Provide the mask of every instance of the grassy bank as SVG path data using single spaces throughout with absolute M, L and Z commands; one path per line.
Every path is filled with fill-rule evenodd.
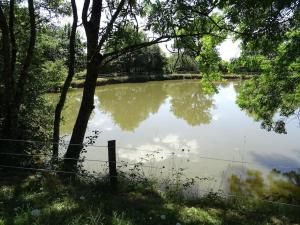
M 118 191 L 112 192 L 108 184 L 102 180 L 79 180 L 71 184 L 64 184 L 56 176 L 43 174 L 32 174 L 21 178 L 10 176 L 10 180 L 2 179 L 0 191 L 0 224 L 32 225 L 102 225 L 198 225 L 245 224 L 249 225 L 260 224 L 265 225 L 269 224 L 280 225 L 299 224 L 300 220 L 299 209 L 283 205 L 278 205 L 269 203 L 230 197 L 226 198 L 210 193 L 200 198 L 191 200 L 183 200 L 178 193 L 171 190 L 163 193 L 156 189 L 154 183 L 132 182 L 127 180 L 120 183 Z
M 127 83 L 136 83 L 152 81 L 176 80 L 193 79 L 201 79 L 202 77 L 201 75 L 197 74 L 169 74 L 167 75 L 149 75 L 145 76 L 141 75 L 124 76 L 100 76 L 97 80 L 97 86 L 101 86 L 110 84 Z M 254 75 L 244 75 L 230 74 L 226 74 L 222 76 L 225 79 L 247 79 L 253 76 Z M 71 87 L 74 88 L 82 88 L 84 85 L 84 79 L 76 79 L 72 82 Z

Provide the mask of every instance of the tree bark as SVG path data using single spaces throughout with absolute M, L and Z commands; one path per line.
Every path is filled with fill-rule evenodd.
M 54 122 L 53 139 L 53 158 L 57 158 L 58 156 L 59 144 L 60 130 L 61 114 L 64 106 L 68 91 L 75 73 L 75 68 L 76 40 L 76 34 L 78 19 L 77 8 L 75 0 L 71 0 L 72 9 L 73 13 L 73 20 L 70 37 L 69 44 L 69 56 L 68 75 L 65 81 L 63 86 L 58 104 L 56 105 Z
M 26 57 L 25 57 L 18 81 L 16 93 L 15 98 L 15 121 L 17 121 L 18 113 L 19 113 L 21 104 L 22 104 L 26 83 L 28 79 L 29 73 L 29 68 L 31 64 L 34 52 L 34 50 L 36 42 L 36 25 L 35 16 L 34 5 L 33 0 L 28 0 L 28 6 L 30 22 L 30 36 L 28 48 L 26 53 Z
M 90 116 L 94 108 L 94 97 L 96 85 L 96 82 L 98 74 L 98 68 L 101 61 L 94 61 L 89 63 L 87 70 L 86 80 L 84 86 L 83 96 L 80 108 L 75 125 L 73 129 L 72 135 L 71 137 L 70 144 L 65 155 L 65 158 L 74 158 L 78 159 L 80 155 L 82 148 L 82 144 L 84 140 L 85 133 Z M 77 167 L 77 161 L 73 160 L 65 159 L 64 162 L 64 169 L 68 171 L 76 171 Z
M 30 22 L 30 37 L 29 44 L 24 61 L 17 84 L 15 89 L 15 83 L 13 76 L 13 71 L 15 66 L 16 58 L 16 45 L 14 33 L 14 20 L 15 18 L 13 14 L 14 12 L 14 0 L 11 0 L 10 7 L 9 26 L 8 26 L 4 15 L 2 9 L 0 11 L 0 24 L 3 35 L 4 59 L 5 92 L 7 93 L 6 100 L 7 112 L 4 121 L 4 125 L 3 132 L 5 137 L 10 138 L 17 135 L 14 131 L 17 131 L 18 120 L 18 116 L 23 99 L 24 91 L 27 79 L 28 79 L 28 72 L 33 56 L 36 39 L 36 28 L 34 7 L 33 0 L 28 0 L 28 6 Z M 11 49 L 10 44 L 12 47 Z
M 10 42 L 11 42 L 9 33 L 9 27 L 5 16 L 2 8 L 2 4 L 0 2 L 0 27 L 2 34 L 3 59 L 3 75 L 5 87 L 5 116 L 2 134 L 3 137 L 10 137 L 11 133 L 10 131 L 11 123 L 11 115 L 10 111 L 11 107 L 11 103 L 13 98 L 13 88 L 12 84 L 13 82 L 11 66 L 11 49 Z
M 14 31 L 15 17 L 15 0 L 10 0 L 10 4 L 9 21 L 9 28 L 11 43 L 11 71 L 12 75 L 14 74 L 16 62 L 17 48 L 15 35 Z M 12 78 L 13 80 L 13 75 Z M 13 82 L 14 84 L 14 81 Z
M 102 1 L 97 0 L 93 0 L 91 13 L 90 20 L 87 20 L 88 16 L 87 12 L 90 4 L 90 0 L 85 0 L 83 9 L 82 14 L 82 19 L 86 34 L 87 38 L 87 72 L 84 86 L 83 95 L 79 111 L 73 130 L 69 146 L 65 155 L 65 158 L 74 158 L 78 159 L 82 150 L 85 133 L 90 116 L 94 107 L 94 96 L 98 74 L 99 65 L 101 64 L 101 55 L 97 52 L 99 35 L 100 23 L 102 7 Z M 64 159 L 64 169 L 68 171 L 76 171 L 77 167 L 77 160 Z

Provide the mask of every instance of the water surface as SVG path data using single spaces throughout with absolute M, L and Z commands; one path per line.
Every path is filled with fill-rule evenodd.
M 183 167 L 185 176 L 190 177 L 198 176 L 213 178 L 208 181 L 204 182 L 207 187 L 215 189 L 221 188 L 225 189 L 228 178 L 233 173 L 242 175 L 249 169 L 259 170 L 266 175 L 271 169 L 275 168 L 285 171 L 300 167 L 300 156 L 299 123 L 295 120 L 291 120 L 287 125 L 287 134 L 278 134 L 261 129 L 259 122 L 255 122 L 251 116 L 240 109 L 236 103 L 237 90 L 241 87 L 241 82 L 237 81 L 218 84 L 219 93 L 210 95 L 204 94 L 199 81 L 188 80 L 184 81 L 161 81 L 157 82 L 120 84 L 98 87 L 95 96 L 95 108 L 89 122 L 87 135 L 91 135 L 95 129 L 102 132 L 94 145 L 105 146 L 108 140 L 116 139 L 117 143 L 117 153 L 119 161 L 123 160 L 130 163 L 142 162 L 146 165 L 156 168 L 145 167 L 145 173 L 154 176 L 169 176 Z M 71 133 L 81 99 L 82 89 L 70 91 L 64 115 L 63 133 L 67 135 Z M 99 147 L 89 147 L 85 156 L 92 159 L 107 160 L 107 152 L 105 148 Z M 104 168 L 99 163 L 86 162 L 86 168 L 90 170 L 100 170 Z

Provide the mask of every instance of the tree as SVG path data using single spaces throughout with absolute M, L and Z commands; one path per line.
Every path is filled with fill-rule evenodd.
M 164 42 L 176 37 L 196 36 L 200 38 L 204 35 L 212 35 L 219 36 L 215 28 L 222 29 L 223 24 L 211 17 L 211 13 L 218 5 L 220 1 L 194 1 L 196 2 L 184 1 L 175 2 L 173 1 L 155 1 L 157 2 L 145 1 L 138 3 L 133 1 L 121 0 L 117 2 L 93 0 L 85 0 L 82 15 L 82 19 L 87 39 L 87 72 L 84 87 L 82 101 L 72 134 L 69 146 L 65 155 L 66 158 L 78 158 L 80 155 L 89 118 L 94 106 L 94 96 L 97 78 L 99 71 L 103 65 L 127 53 L 131 52 L 159 43 Z M 137 31 L 131 35 L 139 35 L 140 27 L 138 23 L 137 16 L 145 18 L 145 23 L 142 28 L 150 31 L 154 34 L 154 38 L 144 41 L 141 43 L 135 42 L 116 50 L 108 52 L 104 52 L 106 44 L 113 37 L 112 35 L 124 30 L 124 26 L 129 23 L 134 23 Z M 76 170 L 76 162 L 73 160 L 64 159 L 64 166 L 66 170 Z
M 219 71 L 224 74 L 230 73 L 231 72 L 230 69 L 230 63 L 228 61 L 222 60 L 221 60 L 219 64 Z
M 242 38 L 243 44 L 248 46 L 258 54 L 267 55 L 268 57 L 272 57 L 274 53 L 274 46 L 278 46 L 283 40 L 286 32 L 292 28 L 299 26 L 299 1 L 295 0 L 286 0 L 282 1 L 278 0 L 272 1 L 265 0 L 261 1 L 251 0 L 243 0 L 239 1 L 235 0 L 227 0 L 221 2 L 222 8 L 227 18 L 231 25 L 231 30 L 233 31 L 237 38 Z
M 251 53 L 245 54 L 244 49 L 242 55 L 238 58 L 231 60 L 231 61 L 228 67 L 229 67 L 229 71 L 230 73 L 241 74 L 253 74 L 258 75 L 262 73 L 262 67 L 265 60 L 267 60 L 265 56 L 254 53 L 250 54 Z
M 209 74 L 212 78 L 219 70 L 219 66 L 221 59 L 218 52 L 216 47 L 227 37 L 227 27 L 221 16 L 216 13 L 211 12 L 211 14 L 209 18 L 211 22 L 206 25 L 210 31 L 214 34 L 202 35 L 201 37 L 193 36 L 176 37 L 173 47 L 177 52 L 178 57 L 176 61 L 174 67 L 181 60 L 184 65 L 187 61 L 190 68 L 194 71 L 198 71 L 202 74 L 205 79 L 207 79 Z M 185 28 L 180 28 L 177 33 L 180 34 L 185 32 Z M 193 12 L 199 13 L 198 9 L 193 9 Z M 197 65 L 198 69 L 193 68 L 194 65 Z
M 60 35 L 63 29 L 59 29 L 50 21 L 53 15 L 55 16 L 68 13 L 68 8 L 63 5 L 61 0 L 53 1 L 42 1 L 36 2 L 29 0 L 27 2 L 10 0 L 12 1 L 0 1 L 0 37 L 1 41 L 0 62 L 1 67 L 0 80 L 0 92 L 4 93 L 4 97 L 0 99 L 0 105 L 1 109 L 0 118 L 0 134 L 1 138 L 12 139 L 25 139 L 43 141 L 48 140 L 52 122 L 51 117 L 52 110 L 51 106 L 47 105 L 44 96 L 45 92 L 51 89 L 59 83 L 60 76 L 64 76 L 64 61 L 63 42 Z M 23 153 L 32 151 L 36 152 L 40 152 L 46 149 L 48 145 L 43 146 L 25 143 L 12 144 L 13 142 L 5 143 L 1 142 L 1 150 Z
M 238 97 L 238 104 L 244 109 L 255 115 L 256 119 L 262 121 L 262 127 L 268 130 L 274 130 L 280 133 L 286 133 L 285 126 L 285 121 L 288 117 L 295 116 L 299 116 L 300 97 L 299 93 L 300 87 L 300 72 L 299 68 L 300 46 L 300 35 L 299 31 L 300 17 L 299 1 L 287 0 L 289 1 L 233 1 L 229 0 L 225 10 L 232 24 L 237 31 L 236 36 L 243 40 L 243 44 L 248 51 L 250 50 L 257 55 L 263 55 L 265 59 L 261 65 L 262 74 L 258 77 L 246 82 Z M 282 116 L 278 119 L 274 119 L 277 112 Z
M 15 1 L 11 0 L 9 7 L 9 18 L 8 21 L 4 13 L 3 8 L 2 1 L 0 7 L 0 28 L 2 32 L 3 59 L 3 74 L 5 83 L 6 103 L 6 110 L 4 121 L 3 135 L 10 138 L 16 125 L 18 118 L 19 111 L 21 106 L 24 90 L 24 86 L 28 78 L 28 72 L 31 61 L 33 56 L 33 52 L 35 47 L 36 37 L 36 25 L 34 7 L 33 0 L 28 0 L 28 6 L 30 26 L 30 32 L 29 43 L 24 59 L 22 68 L 20 69 L 19 78 L 16 82 L 14 75 L 16 64 L 17 54 L 16 39 L 14 31 L 15 21 Z
M 149 73 L 162 74 L 166 61 L 165 57 L 158 45 L 154 45 L 145 48 L 136 50 L 137 51 L 127 53 L 110 62 L 105 66 L 101 68 L 101 72 L 107 73 L 116 72 L 123 72 L 129 75 L 133 74 L 144 73 Z M 109 39 L 105 47 L 105 52 L 117 51 L 117 50 L 132 44 L 141 43 L 150 40 L 145 33 L 146 32 L 140 31 L 136 36 L 131 34 L 136 32 L 133 24 L 130 24 L 126 26 L 125 25 L 124 30 L 118 30 L 113 34 L 113 38 Z
M 73 20 L 70 37 L 69 46 L 69 54 L 68 71 L 68 75 L 64 83 L 59 100 L 56 106 L 55 113 L 54 123 L 53 134 L 53 157 L 57 159 L 58 155 L 59 145 L 58 146 L 60 135 L 60 127 L 61 115 L 65 102 L 68 90 L 70 86 L 75 73 L 75 63 L 76 45 L 75 47 L 76 41 L 76 35 L 77 25 L 78 21 L 77 8 L 75 0 L 71 0 L 72 9 L 73 15 Z
M 206 35 L 205 36 L 201 38 L 201 42 L 202 48 L 201 46 L 201 51 L 197 57 L 196 56 L 196 61 L 200 62 L 199 63 L 199 67 L 200 71 L 204 76 L 219 72 L 219 64 L 221 61 L 221 59 L 218 52 L 216 48 L 218 44 L 220 44 L 225 38 L 226 37 L 218 38 L 213 37 Z
M 261 76 L 253 79 L 245 83 L 244 87 L 242 88 L 238 97 L 238 104 L 244 109 L 245 109 L 255 116 L 255 120 L 262 120 L 262 127 L 280 133 L 286 133 L 285 124 L 286 119 L 294 115 L 299 119 L 300 95 L 300 49 L 299 47 L 300 35 L 299 31 L 287 32 L 287 38 L 277 49 L 277 56 L 270 60 L 266 61 L 263 66 L 263 72 Z M 279 119 L 274 119 L 277 113 L 279 113 L 280 117 Z
M 166 70 L 170 73 L 177 72 L 182 73 L 199 73 L 199 66 L 195 59 L 195 57 L 190 55 L 188 52 L 177 53 L 173 52 L 171 56 L 168 57 L 168 61 Z
M 199 64 L 199 68 L 201 75 L 202 73 L 202 78 L 201 82 L 203 86 L 203 90 L 208 93 L 217 92 L 217 88 L 216 87 L 213 83 L 213 81 L 218 81 L 222 80 L 221 74 L 219 68 L 219 66 L 221 62 L 221 57 L 220 57 L 217 49 L 217 45 L 221 43 L 225 38 L 227 36 L 222 36 L 217 38 L 213 38 L 207 35 L 205 35 L 201 40 L 202 50 L 198 56 L 197 55 L 196 60 Z

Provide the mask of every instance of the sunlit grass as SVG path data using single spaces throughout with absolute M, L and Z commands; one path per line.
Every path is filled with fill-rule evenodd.
M 14 187 L 10 186 L 4 186 L 0 188 L 0 199 L 6 200 L 10 200 L 12 197 L 13 199 Z
M 2 186 L 0 189 L 0 225 L 12 224 L 21 225 L 83 225 L 150 225 L 154 224 L 165 225 L 196 225 L 205 224 L 209 225 L 234 224 L 243 224 L 247 225 L 260 224 L 298 224 L 295 222 L 300 221 L 297 209 L 273 205 L 263 202 L 252 200 L 233 198 L 225 198 L 213 193 L 192 200 L 188 200 L 181 197 L 176 199 L 175 190 L 170 190 L 172 194 L 167 194 L 154 188 L 155 182 L 143 183 L 130 183 L 130 181 L 125 179 L 120 179 L 120 189 L 116 192 L 111 191 L 109 185 L 105 182 L 101 182 L 77 181 L 71 184 L 63 184 L 57 177 L 48 175 L 30 176 L 11 185 Z
M 179 213 L 180 217 L 180 219 L 186 223 L 193 224 L 199 224 L 203 223 L 208 224 L 222 224 L 222 223 L 218 217 L 217 215 L 214 215 L 205 210 L 201 209 L 202 208 L 188 207 L 183 207 Z

